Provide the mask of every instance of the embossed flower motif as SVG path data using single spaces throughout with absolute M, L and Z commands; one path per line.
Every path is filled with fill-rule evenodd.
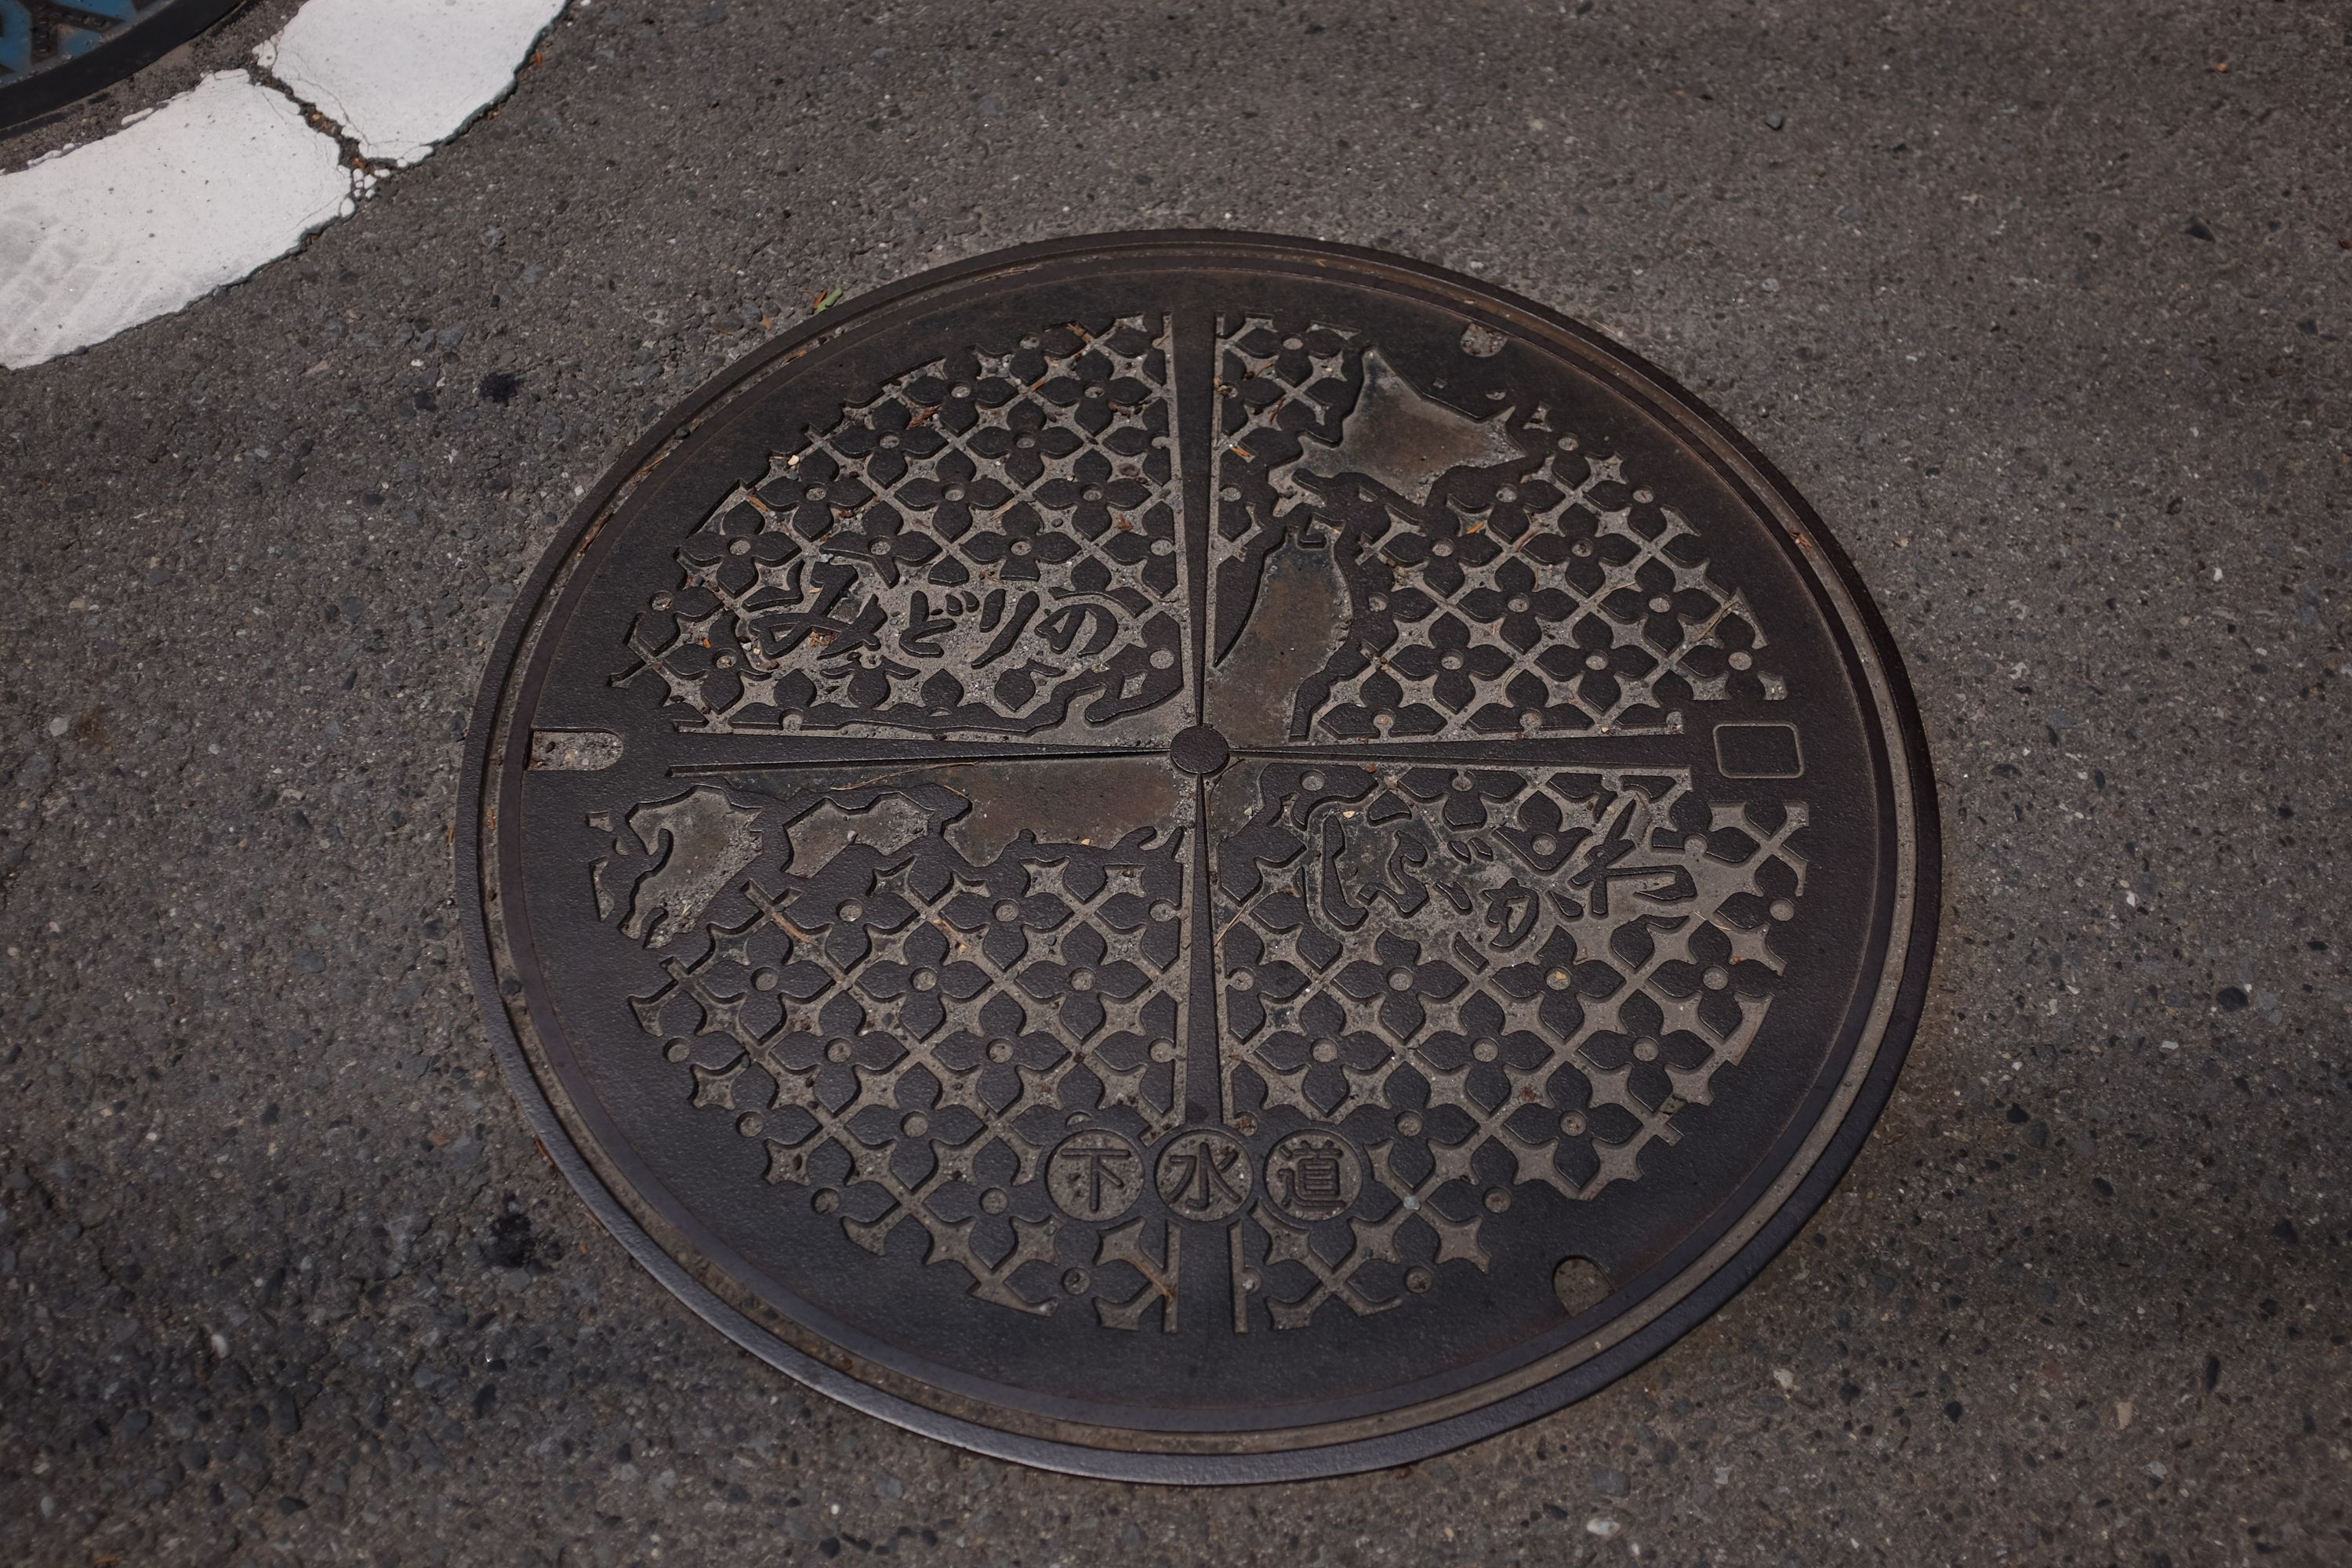
M 1741 1000 L 1756 1001 L 1769 996 L 1778 975 L 1762 962 L 1734 958 L 1730 937 L 1713 922 L 1703 922 L 1687 937 L 1688 960 L 1672 960 L 1656 965 L 1648 984 L 1660 994 L 1682 1002 L 1696 996 L 1699 1018 L 1718 1040 L 1732 1037 L 1742 1024 Z
M 1392 668 L 1416 681 L 1434 677 L 1433 694 L 1449 710 L 1459 713 L 1477 697 L 1477 681 L 1496 679 L 1511 667 L 1510 655 L 1491 642 L 1474 643 L 1467 626 L 1452 613 L 1439 617 L 1428 631 L 1428 641 L 1397 649 L 1388 660 Z
M 857 974 L 858 989 L 877 1001 L 897 1002 L 899 1025 L 914 1038 L 928 1037 L 946 1018 L 942 995 L 961 1002 L 979 994 L 990 984 L 986 972 L 966 960 L 948 961 L 948 940 L 936 927 L 926 924 L 908 934 L 901 942 L 899 959 L 874 958 Z
M 1031 932 L 1052 931 L 1069 917 L 1069 906 L 1055 895 L 1032 893 L 1017 897 L 997 895 L 985 889 L 960 892 L 942 908 L 943 916 L 961 931 L 981 933 L 982 951 L 1001 969 L 1009 969 L 1026 954 Z
M 1517 546 L 1518 552 L 1536 563 L 1542 579 L 1562 583 L 1573 596 L 1589 597 L 1601 590 L 1608 581 L 1608 569 L 1621 541 L 1600 533 L 1598 517 L 1580 507 L 1569 507 L 1545 526 L 1532 529 Z
M 910 510 L 928 512 L 931 529 L 945 540 L 959 541 L 981 520 L 984 520 L 1013 500 L 1015 492 L 987 469 L 978 468 L 968 455 L 957 450 L 941 458 L 936 468 L 936 478 L 910 479 L 898 493 L 898 499 Z
M 921 529 L 908 529 L 895 505 L 875 505 L 861 517 L 862 533 L 836 533 L 824 543 L 833 555 L 859 555 L 872 563 L 875 574 L 890 585 L 898 585 L 898 569 L 916 569 L 939 552 L 939 542 Z
M 1516 554 L 1496 568 L 1492 587 L 1481 585 L 1460 598 L 1461 610 L 1481 623 L 1493 626 L 1503 641 L 1522 652 L 1536 646 L 1544 637 L 1543 624 L 1562 621 L 1574 612 L 1576 600 L 1559 587 L 1538 586 L 1536 573 L 1525 558 Z
M 1608 715 L 1626 695 L 1626 686 L 1635 686 L 1659 668 L 1657 659 L 1634 642 L 1619 643 L 1603 617 L 1589 615 L 1575 624 L 1571 641 L 1549 649 L 1538 660 L 1541 667 L 1571 689 L 1584 707 L 1596 714 Z
M 1335 732 L 1349 736 L 1399 736 L 1436 733 L 1443 726 L 1444 718 L 1426 703 L 1406 703 L 1402 686 L 1383 668 L 1364 679 L 1360 689 L 1360 702 L 1337 705 L 1327 711 L 1323 722 Z
M 1318 993 L 1299 1010 L 1298 1027 L 1273 1033 L 1251 1052 L 1252 1058 L 1270 1073 L 1297 1079 L 1299 1093 L 1321 1114 L 1329 1118 L 1347 1101 L 1351 1091 L 1350 1074 L 1360 1078 L 1375 1073 L 1394 1056 L 1390 1045 L 1368 1029 L 1347 1030 L 1347 1011 L 1333 998 Z
M 814 1029 L 797 1029 L 773 1044 L 776 1061 L 793 1075 L 807 1074 L 804 1087 L 826 1110 L 837 1112 L 856 1101 L 864 1090 L 865 1074 L 886 1072 L 906 1056 L 905 1046 L 890 1035 L 872 1027 L 865 1005 L 845 991 L 834 994 L 820 1008 Z
M 1592 1086 L 1596 1101 L 1622 1103 L 1627 1095 L 1643 1106 L 1655 1110 L 1678 1093 L 1686 1099 L 1702 1099 L 1715 1049 L 1700 1031 L 1671 1026 L 1688 1019 L 1671 1019 L 1649 990 L 1636 990 L 1619 1000 L 1613 1027 L 1586 1035 L 1578 1058 Z M 1622 1142 L 1631 1130 L 1605 1141 Z
M 1456 1005 L 1457 1028 L 1433 1031 L 1415 1047 L 1417 1062 L 1441 1073 L 1466 1072 L 1468 1092 L 1484 1109 L 1492 1110 L 1507 1097 L 1512 1086 L 1506 1068 L 1529 1073 L 1542 1068 L 1556 1051 L 1549 1040 L 1531 1030 L 1513 1028 L 1507 1011 L 1483 991 L 1474 991 Z
M 965 1144 L 988 1127 L 982 1118 L 961 1103 L 943 1103 L 942 1084 L 929 1070 L 898 1075 L 888 1102 L 877 1098 L 864 1104 L 847 1121 L 848 1131 L 866 1149 L 878 1149 L 903 1142 L 927 1151 L 936 1145 L 953 1149 Z
M 875 936 L 901 929 L 914 915 L 913 906 L 900 895 L 887 889 L 874 889 L 870 887 L 845 896 L 824 898 L 804 893 L 792 907 L 793 919 L 803 927 L 823 930 L 822 944 L 826 954 L 845 969 L 862 961 L 872 949 Z
M 932 466 L 931 472 L 907 479 L 895 492 L 894 500 L 906 509 L 929 515 L 932 529 L 948 540 L 959 539 L 969 528 L 974 512 L 989 504 L 975 493 L 975 465 L 965 452 L 950 451 Z
M 1611 614 L 1622 622 L 1640 625 L 1647 643 L 1663 652 L 1671 653 L 1682 644 L 1684 619 L 1702 620 L 1715 606 L 1707 595 L 1696 590 L 1678 590 L 1674 574 L 1655 560 L 1644 563 L 1638 571 L 1634 586 L 1612 595 L 1608 605 Z
M 944 444 L 944 437 L 928 425 L 913 425 L 911 407 L 895 397 L 870 410 L 863 423 L 847 423 L 834 433 L 834 447 L 850 459 L 855 470 L 875 489 L 887 492 L 908 474 L 911 460 L 933 456 Z
M 1524 670 L 1511 679 L 1499 701 L 1484 704 L 1470 717 L 1473 728 L 1488 733 L 1572 731 L 1590 728 L 1592 716 L 1575 701 L 1573 689 L 1556 700 L 1553 685 L 1537 671 Z
M 1038 1001 L 1057 1004 L 1061 1020 L 1077 1040 L 1088 1039 L 1103 1026 L 1107 1015 L 1101 997 L 1128 1001 L 1140 993 L 1148 983 L 1147 973 L 1130 960 L 1110 958 L 1106 940 L 1091 925 L 1080 924 L 1060 939 L 1060 960 L 1041 960 L 1026 965 L 1016 977 L 1023 990 Z
M 1050 1033 L 1032 1027 L 1026 1008 L 1017 998 L 999 989 L 982 1005 L 976 1029 L 961 1027 L 941 1037 L 931 1046 L 931 1059 L 960 1084 L 955 1098 L 968 1100 L 971 1088 L 991 1110 L 1001 1113 L 1021 1100 L 1025 1092 L 1024 1072 L 1045 1074 L 1066 1058 L 1069 1051 Z
M 874 499 L 874 492 L 860 476 L 860 467 L 854 462 L 845 469 L 822 450 L 804 451 L 786 472 L 777 474 L 761 485 L 760 493 L 773 508 L 789 514 L 792 530 L 803 541 L 823 538 L 842 519 L 854 516 Z
M 1297 995 L 1307 984 L 1306 974 L 1296 965 L 1282 958 L 1269 958 L 1262 934 L 1245 921 L 1232 926 L 1220 944 L 1219 955 L 1223 979 L 1223 1003 L 1227 1028 L 1236 1039 L 1251 1039 L 1265 1026 L 1268 1004 L 1281 1004 Z M 1258 919 L 1278 922 L 1286 920 L 1281 895 L 1257 905 Z M 1294 898 L 1289 907 L 1301 908 Z
M 1423 960 L 1419 941 L 1391 931 L 1381 935 L 1374 943 L 1375 962 L 1358 959 L 1344 966 L 1336 979 L 1339 990 L 1360 1003 L 1377 1003 L 1375 1012 L 1381 1025 L 1399 1044 L 1409 1044 L 1427 1020 L 1423 999 L 1444 1000 L 1455 994 L 1465 983 L 1461 972 L 1441 959 Z
M 925 532 L 907 531 L 904 518 L 894 509 L 886 505 L 870 508 L 860 520 L 860 527 L 856 531 L 838 531 L 827 537 L 823 547 L 827 556 L 856 558 L 863 562 L 888 585 L 897 586 L 902 567 L 911 571 L 938 553 L 940 546 Z
M 1157 592 L 1165 592 L 1174 585 L 1178 552 L 1173 514 L 1165 505 L 1150 506 L 1150 490 L 1139 481 L 1123 480 L 1101 487 L 1102 501 L 1083 504 L 1077 521 L 1079 530 L 1097 541 L 1098 550 L 1126 568 L 1156 562 L 1147 579 Z M 1101 511 L 1099 527 L 1089 520 L 1092 510 Z
M 1045 479 L 1030 492 L 1040 507 L 1053 512 L 1066 515 L 1071 527 L 1088 539 L 1098 538 L 1109 523 L 1111 508 L 1139 505 L 1150 493 L 1145 487 L 1130 479 L 1115 479 L 1110 457 L 1098 450 L 1080 450 L 1066 471 Z M 1099 397 L 1088 399 L 1099 406 Z
M 1464 563 L 1466 541 L 1454 535 L 1423 530 L 1395 531 L 1381 542 L 1381 553 L 1395 565 L 1398 584 L 1417 581 L 1441 598 L 1449 598 L 1461 589 L 1465 581 Z
M 1040 564 L 1058 564 L 1074 557 L 1081 546 L 1063 532 L 1046 530 L 1034 508 L 1024 505 L 1012 508 L 996 519 L 996 528 L 973 535 L 962 544 L 963 552 L 979 564 L 995 567 L 999 576 L 1006 580 L 1035 581 L 1040 575 Z
M 1547 1030 L 1560 1038 L 1571 1037 L 1582 1026 L 1583 1015 L 1579 994 L 1602 999 L 1613 994 L 1623 983 L 1614 969 L 1603 961 L 1579 961 L 1576 939 L 1565 927 L 1555 926 L 1530 960 L 1499 969 L 1492 979 L 1496 987 L 1517 1000 L 1537 999 L 1538 1015 Z
M 998 468 L 1009 483 L 1024 489 L 1036 485 L 1045 471 L 1046 460 L 1068 458 L 1085 444 L 1080 435 L 1050 420 L 1045 408 L 1033 399 L 1023 397 L 1005 408 L 1001 427 L 976 432 L 967 444 L 969 448 Z
M 1523 1172 L 1533 1161 L 1548 1158 L 1562 1174 L 1580 1186 L 1591 1181 L 1601 1167 L 1597 1150 L 1620 1147 L 1642 1134 L 1642 1121 L 1612 1098 L 1622 1088 L 1622 1073 L 1598 1072 L 1601 1086 L 1575 1065 L 1564 1064 L 1549 1078 L 1544 1100 L 1523 1101 L 1509 1116 L 1505 1124 L 1511 1139 L 1521 1146 L 1518 1152 Z
M 1348 1012 L 1328 994 L 1317 994 L 1299 1009 L 1298 1027 L 1274 1032 L 1251 1053 L 1278 1072 L 1294 1073 L 1331 1063 L 1360 1074 L 1374 1071 L 1393 1056 L 1391 1046 L 1368 1030 L 1348 1030 Z

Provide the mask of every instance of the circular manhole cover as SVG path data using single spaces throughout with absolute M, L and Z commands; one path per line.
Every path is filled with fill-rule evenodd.
M 474 739 L 480 807 L 460 855 L 486 909 L 478 971 L 539 1134 L 610 1228 L 696 1309 L 777 1366 L 873 1413 L 977 1448 L 1077 1471 L 1158 1479 L 1255 1480 L 1363 1468 L 1422 1457 L 1558 1408 L 1649 1356 L 1731 1295 L 1822 1201 L 1885 1100 L 1916 1017 L 1936 906 L 1933 802 L 1916 722 L 1885 636 L 1844 561 L 1788 485 L 1690 397 L 1588 331 L 1475 282 L 1383 256 L 1288 241 L 1206 235 L 1109 237 L 987 258 L 837 310 L 730 371 L 614 472 L 541 569 L 485 683 Z
M 119 82 L 204 31 L 244 4 L 244 0 L 0 0 L 0 131 L 21 124 Z

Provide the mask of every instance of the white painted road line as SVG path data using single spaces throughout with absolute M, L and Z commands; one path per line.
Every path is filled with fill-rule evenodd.
M 295 249 L 310 232 L 351 212 L 377 179 L 344 164 L 340 142 L 306 121 L 300 105 L 242 70 L 218 73 L 109 136 L 0 176 L 0 365 L 19 370 L 104 341 L 135 325 L 173 311 Z M 537 38 L 562 10 L 566 0 L 309 0 L 285 29 L 256 49 L 257 63 L 350 137 L 369 164 L 411 166 L 509 91 Z
M 370 163 L 413 164 L 508 91 L 534 41 L 562 9 L 564 0 L 310 0 L 282 32 L 257 47 L 255 59 L 299 97 L 341 125 Z
M 295 102 L 239 71 L 215 74 L 120 132 L 0 178 L 0 363 L 19 369 L 105 339 L 139 322 L 173 311 L 295 248 L 310 232 L 353 209 L 355 173 L 341 163 L 338 142 L 310 126 Z

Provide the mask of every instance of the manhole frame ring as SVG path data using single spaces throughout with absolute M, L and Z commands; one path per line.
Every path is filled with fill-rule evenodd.
M 1265 233 L 1202 229 L 1134 231 L 1060 238 L 1003 249 L 920 272 L 810 318 L 698 385 L 610 464 L 543 551 L 494 643 L 469 718 L 453 846 L 469 971 L 504 1075 L 541 1148 L 604 1228 L 665 1288 L 742 1348 L 814 1390 L 903 1428 L 994 1458 L 1093 1479 L 1161 1484 L 1254 1484 L 1339 1476 L 1419 1462 L 1550 1415 L 1627 1375 L 1720 1309 L 1775 1258 L 1834 1191 L 1883 1112 L 1923 1015 L 1940 911 L 1940 821 L 1925 732 L 1899 652 L 1851 561 L 1799 492 L 1749 440 L 1653 363 L 1586 325 L 1486 280 L 1387 252 Z M 1908 929 L 1886 932 L 1905 944 L 1899 977 L 1889 986 L 1884 956 L 1875 1010 L 1883 1015 L 1869 1065 L 1823 1146 L 1787 1195 L 1727 1258 L 1635 1331 L 1555 1375 L 1458 1414 L 1370 1436 L 1305 1447 L 1224 1453 L 1112 1447 L 1013 1432 L 896 1394 L 824 1358 L 796 1346 L 728 1300 L 659 1244 L 577 1146 L 509 1019 L 488 928 L 495 874 L 482 863 L 485 816 L 495 816 L 493 742 L 550 593 L 583 557 L 599 521 L 705 419 L 780 362 L 914 295 L 1076 256 L 1183 247 L 1297 258 L 1303 252 L 1401 276 L 1528 318 L 1613 365 L 1626 384 L 1724 468 L 1796 549 L 1815 558 L 1814 577 L 1842 593 L 1854 663 L 1875 679 L 1874 741 L 1889 744 L 1885 783 L 1899 795 L 1908 787 L 1909 833 L 1894 835 L 1910 865 Z
M 175 0 L 124 26 L 119 38 L 110 39 L 87 54 L 38 70 L 13 86 L 0 87 L 0 142 L 37 127 L 109 89 L 128 83 L 150 67 L 226 21 L 249 0 Z

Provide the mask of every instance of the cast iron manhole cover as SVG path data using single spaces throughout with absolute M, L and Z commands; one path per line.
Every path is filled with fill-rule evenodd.
M 245 0 L 0 0 L 0 130 L 21 124 L 120 81 L 219 21 Z
M 1884 1101 L 1916 1020 L 1936 908 L 1933 805 L 1916 722 L 1884 631 L 1819 522 L 1749 447 L 1653 370 L 1561 318 L 1473 281 L 1381 255 L 1245 236 L 1130 236 L 1054 244 L 959 267 L 830 313 L 730 372 L 615 470 L 541 567 L 486 681 L 474 733 L 480 808 L 460 861 L 488 911 L 477 970 L 538 1133 L 609 1227 L 696 1309 L 774 1364 L 870 1412 L 978 1448 L 1064 1468 L 1154 1479 L 1250 1480 L 1358 1469 L 1421 1457 L 1559 1407 L 1649 1356 L 1733 1293 L 1823 1198 Z

